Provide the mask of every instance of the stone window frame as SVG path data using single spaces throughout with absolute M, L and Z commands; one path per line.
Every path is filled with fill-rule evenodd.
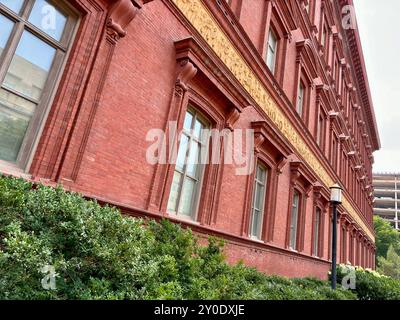
M 254 168 L 259 161 L 268 169 L 268 183 L 265 198 L 263 219 L 261 236 L 259 241 L 266 242 L 272 242 L 274 238 L 274 231 L 276 208 L 276 203 L 277 199 L 276 194 L 279 178 L 283 168 L 286 164 L 288 158 L 293 152 L 290 146 L 273 127 L 271 123 L 264 121 L 253 121 L 250 126 L 254 131 L 254 153 L 252 162 Z M 255 169 L 248 177 L 246 185 L 246 192 L 245 203 L 241 234 L 245 237 L 249 237 L 250 233 L 249 231 L 253 193 Z
M 170 121 L 176 121 L 178 133 L 183 127 L 183 118 L 187 109 L 188 105 L 192 105 L 210 121 L 210 129 L 215 129 L 221 132 L 225 130 L 232 131 L 243 109 L 250 105 L 242 88 L 236 81 L 230 77 L 225 65 L 216 57 L 214 53 L 206 48 L 201 41 L 193 37 L 187 37 L 174 42 L 176 53 L 176 78 L 170 103 L 169 112 L 166 118 L 164 131 L 167 136 L 172 135 L 167 144 L 167 150 L 177 144 L 176 134 L 172 133 L 169 127 Z M 223 165 L 219 164 L 209 163 L 205 165 L 199 205 L 197 209 L 196 220 L 185 220 L 185 222 L 204 225 L 213 225 L 217 223 L 218 215 L 219 195 L 222 183 Z M 157 163 L 152 179 L 153 183 L 147 202 L 147 210 L 153 213 L 177 219 L 177 216 L 172 216 L 167 213 L 167 205 L 173 176 L 174 164 L 163 164 Z M 223 160 L 223 143 L 215 144 L 211 140 L 209 150 L 217 148 L 221 155 L 221 164 Z M 210 90 L 219 97 L 211 100 L 208 95 Z M 209 92 L 203 89 L 205 85 L 209 88 Z
M 310 196 L 311 191 L 317 180 L 317 178 L 313 172 L 301 161 L 294 160 L 290 162 L 290 180 L 289 203 L 287 215 L 286 236 L 286 249 L 297 252 L 303 252 L 304 248 L 306 217 L 307 200 Z M 300 196 L 300 209 L 298 215 L 297 227 L 296 248 L 290 248 L 290 239 L 291 219 L 294 193 L 296 190 Z
M 198 175 L 197 179 L 192 177 L 188 175 L 187 170 L 187 161 L 189 157 L 190 149 L 192 141 L 198 142 L 204 149 L 200 151 L 201 156 L 205 150 L 206 154 L 206 158 L 208 156 L 210 147 L 210 140 L 203 141 L 199 138 L 195 138 L 193 132 L 187 132 L 186 130 L 185 134 L 189 139 L 188 141 L 189 145 L 186 153 L 184 166 L 182 171 L 176 169 L 176 163 L 174 166 L 174 175 L 176 171 L 182 174 L 182 181 L 180 184 L 180 189 L 178 196 L 177 211 L 173 211 L 167 212 L 168 214 L 179 217 L 181 219 L 187 219 L 195 221 L 197 220 L 197 215 L 198 211 L 199 201 L 201 197 L 203 180 L 205 172 L 206 165 L 202 164 L 197 164 L 198 168 Z M 180 213 L 179 210 L 181 205 L 184 182 L 186 176 L 193 180 L 197 180 L 193 193 L 195 193 L 194 197 L 192 198 L 191 209 L 192 212 L 190 216 L 186 216 Z M 203 114 L 200 107 L 190 100 L 187 105 L 187 107 L 183 117 L 183 121 L 187 113 L 190 112 L 193 116 L 193 120 L 200 119 L 206 127 L 204 129 L 211 129 L 211 123 L 206 115 Z M 180 147 L 181 141 L 182 140 L 178 139 L 177 144 L 177 151 Z M 183 124 L 179 127 L 183 130 Z M 170 194 L 169 194 L 167 203 L 169 200 Z
M 65 0 L 49 0 L 49 3 L 62 11 L 67 16 L 67 20 L 63 34 L 59 41 L 51 37 L 28 21 L 29 15 L 35 2 L 34 0 L 24 0 L 20 13 L 16 13 L 1 4 L 0 9 L 1 14 L 14 22 L 15 24 L 0 58 L 1 63 L 0 68 L 0 80 L 1 88 L 36 104 L 36 108 L 28 126 L 15 163 L 9 162 L 4 160 L 0 160 L 0 165 L 11 172 L 27 172 L 31 164 L 48 115 L 67 62 L 70 52 L 75 41 L 75 37 L 79 26 L 81 17 L 78 10 Z M 3 87 L 3 82 L 16 50 L 22 36 L 23 30 L 27 30 L 37 38 L 56 49 L 56 53 L 40 98 L 40 100 L 34 101 L 22 95 L 11 89 Z
M 265 69 L 272 73 L 269 69 L 266 64 L 267 47 L 270 29 L 272 28 L 278 40 L 277 52 L 274 71 L 273 75 L 279 85 L 283 85 L 284 74 L 286 57 L 289 43 L 291 42 L 292 38 L 291 30 L 295 30 L 296 28 L 293 21 L 288 21 L 285 18 L 285 14 L 279 4 L 274 2 L 276 1 L 266 0 L 266 8 L 264 14 L 263 23 L 265 27 L 262 30 L 259 51 L 260 55 L 261 55 L 265 65 Z
M 324 120 L 322 134 L 322 143 L 319 147 L 323 154 L 326 155 L 326 142 L 327 132 L 329 127 L 328 122 L 329 111 L 327 107 L 331 103 L 328 95 L 329 90 L 329 86 L 324 84 L 319 79 L 319 82 L 316 86 L 316 99 L 317 113 L 315 119 L 315 125 L 314 123 L 315 130 L 314 134 L 315 138 L 315 141 L 317 141 L 318 127 L 319 118 L 322 113 Z
M 325 241 L 325 225 L 326 217 L 328 216 L 330 201 L 329 203 L 330 194 L 327 188 L 322 185 L 323 184 L 316 183 L 313 188 L 313 211 L 312 220 L 313 222 L 312 227 L 311 250 L 311 254 L 316 257 L 321 259 L 324 257 Z M 314 223 L 316 211 L 318 208 L 321 213 L 319 229 L 319 238 L 318 251 L 316 256 L 314 253 L 315 231 Z
M 295 80 L 295 84 L 292 101 L 293 106 L 293 110 L 296 116 L 302 119 L 302 120 L 309 128 L 310 116 L 310 111 L 312 92 L 316 87 L 315 82 L 318 78 L 318 73 L 316 67 L 316 62 L 318 58 L 314 51 L 314 47 L 311 41 L 307 39 L 297 41 L 296 46 L 297 55 L 296 53 Z M 303 106 L 302 115 L 297 114 L 297 107 L 298 91 L 300 86 L 300 82 L 302 82 L 305 89 L 304 101 Z

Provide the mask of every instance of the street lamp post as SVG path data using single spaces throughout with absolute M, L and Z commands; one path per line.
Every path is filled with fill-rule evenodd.
M 337 270 L 336 266 L 337 262 L 337 207 L 342 201 L 342 188 L 337 184 L 336 184 L 330 188 L 331 192 L 331 196 L 330 201 L 332 205 L 333 210 L 332 229 L 332 259 L 331 282 L 331 286 L 334 291 L 336 289 L 337 275 Z

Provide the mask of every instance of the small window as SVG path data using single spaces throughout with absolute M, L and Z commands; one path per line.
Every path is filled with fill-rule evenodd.
M 323 147 L 324 138 L 325 130 L 325 119 L 320 109 L 320 113 L 318 117 L 317 127 L 317 131 L 316 142 L 317 142 L 318 146 Z
M 0 0 L 0 23 L 1 27 L 0 38 L 0 160 L 16 164 L 22 168 L 26 167 L 45 115 L 48 104 L 62 65 L 72 41 L 73 30 L 76 24 L 77 17 L 66 5 L 64 1 L 35 0 Z M 15 14 L 10 14 L 10 9 Z
M 332 160 L 331 158 L 332 162 L 331 162 L 333 167 L 335 171 L 337 170 L 338 146 L 338 141 L 336 137 L 334 135 L 332 142 Z
M 293 196 L 292 206 L 291 211 L 290 232 L 290 241 L 289 245 L 291 249 L 296 250 L 297 250 L 297 246 L 298 226 L 299 213 L 300 209 L 299 210 L 300 202 L 300 196 L 299 192 L 295 189 Z
M 310 13 L 310 0 L 308 0 L 305 4 L 305 9 L 308 14 Z
M 327 49 L 327 45 L 328 37 L 329 33 L 327 25 L 324 23 L 322 31 L 321 40 L 321 44 L 323 48 L 324 53 L 326 53 Z
M 277 53 L 278 39 L 275 32 L 271 28 L 269 32 L 267 47 L 267 51 L 266 62 L 269 69 L 272 73 L 275 73 L 276 61 Z
M 255 176 L 252 209 L 252 213 L 250 223 L 251 223 L 250 228 L 250 235 L 252 238 L 261 239 L 262 227 L 264 211 L 265 203 L 266 188 L 267 178 L 267 171 L 265 167 L 261 164 L 257 164 L 257 168 Z
M 299 85 L 297 97 L 297 102 L 296 109 L 297 113 L 301 116 L 303 115 L 304 99 L 305 93 L 305 89 L 304 85 L 301 80 L 299 83 Z
M 204 169 L 204 160 L 207 152 L 208 144 L 208 138 L 205 131 L 208 127 L 207 121 L 195 110 L 189 109 L 186 113 L 176 161 L 175 169 L 170 193 L 167 208 L 168 212 L 184 216 L 195 219 L 197 202 L 199 197 L 200 187 Z
M 341 239 L 341 245 L 342 243 L 341 250 L 341 259 L 343 263 L 347 263 L 347 254 L 346 250 L 347 242 L 346 244 L 347 233 L 345 228 L 342 228 Z
M 317 257 L 319 256 L 319 252 L 320 234 L 321 212 L 321 209 L 317 207 L 316 210 L 314 220 L 314 229 L 313 248 L 313 255 Z

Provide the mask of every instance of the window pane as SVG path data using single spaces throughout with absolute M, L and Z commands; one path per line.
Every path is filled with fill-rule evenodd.
M 193 116 L 190 112 L 186 112 L 185 118 L 184 121 L 184 126 L 183 126 L 186 130 L 190 131 L 191 129 L 192 124 Z
M 39 100 L 49 73 L 55 54 L 56 50 L 27 31 L 24 31 L 21 39 L 6 76 L 4 83 L 5 86 L 18 92 L 35 100 Z
M 170 212 L 176 212 L 176 208 L 177 206 L 179 193 L 180 189 L 182 173 L 181 175 L 180 173 L 175 171 L 172 184 L 171 187 L 170 195 L 169 197 L 167 209 Z
M 7 161 L 15 162 L 17 160 L 18 154 L 26 132 L 30 120 L 35 109 L 36 105 L 26 100 L 8 92 L 2 89 L 0 91 L 0 159 Z
M 59 41 L 61 38 L 68 18 L 64 15 L 46 0 L 36 0 L 32 10 L 30 14 L 29 21 L 34 25 L 53 38 Z
M 258 165 L 257 168 L 257 180 L 263 183 L 265 182 L 265 177 L 266 173 L 265 170 L 262 166 Z
M 290 239 L 290 246 L 292 249 L 296 249 L 297 235 L 297 228 L 298 214 L 299 196 L 297 192 L 295 192 L 294 195 L 293 199 L 293 203 L 291 216 L 291 220 Z
M 276 51 L 277 43 L 277 39 L 273 31 L 271 30 L 269 34 L 269 43 L 268 43 L 274 53 Z
M 297 110 L 298 114 L 302 114 L 303 107 L 304 93 L 304 87 L 302 83 L 300 81 L 299 86 L 298 93 Z
M 258 185 L 256 189 L 255 206 L 254 204 L 255 208 L 256 208 L 262 211 L 263 207 L 264 197 L 264 186 L 257 184 Z
M 315 217 L 314 228 L 314 240 L 313 249 L 313 253 L 315 256 L 319 256 L 318 255 L 319 247 L 318 249 L 319 243 L 319 232 L 320 218 L 321 212 L 319 208 L 317 208 Z
M 6 45 L 14 25 L 14 23 L 13 22 L 2 15 L 0 15 L 0 27 L 1 25 L 0 34 L 0 57 Z
M 203 133 L 204 125 L 197 119 L 196 119 L 194 127 L 194 136 L 199 139 L 202 140 L 201 137 L 202 131 Z
M 274 72 L 275 58 L 273 51 L 270 50 L 270 48 L 268 48 L 267 57 L 267 65 L 271 72 Z
M 16 13 L 20 13 L 22 6 L 24 2 L 24 0 L 0 0 L 0 3 L 4 5 Z
M 260 237 L 261 229 L 261 214 L 258 210 L 254 210 L 253 212 L 252 223 L 251 235 L 256 237 L 258 238 Z
M 192 211 L 192 201 L 194 196 L 195 186 L 195 181 L 189 178 L 185 178 L 185 179 L 182 191 L 181 202 L 180 207 L 179 214 L 190 216 L 192 216 L 193 212 Z
M 181 137 L 179 149 L 176 164 L 176 169 L 182 172 L 185 164 L 187 151 L 189 138 L 186 135 L 182 134 Z
M 266 60 L 267 65 L 271 72 L 274 72 L 275 66 L 276 51 L 277 45 L 277 40 L 275 35 L 272 30 L 269 33 L 267 48 L 267 62 Z
M 187 168 L 187 174 L 193 178 L 197 178 L 197 174 L 199 165 L 200 153 L 200 148 L 198 143 L 192 140 L 188 159 Z

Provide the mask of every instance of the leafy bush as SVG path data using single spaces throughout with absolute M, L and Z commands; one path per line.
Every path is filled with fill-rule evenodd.
M 360 300 L 400 300 L 400 281 L 394 279 L 388 276 L 382 275 L 375 271 L 370 269 L 364 269 L 360 267 L 356 267 L 345 265 L 338 265 L 338 283 L 342 283 L 342 279 L 351 272 L 352 272 L 355 277 L 355 288 L 351 291 L 354 291 Z
M 377 257 L 378 265 L 378 266 L 377 270 L 381 273 L 385 275 L 389 276 L 395 279 L 400 280 L 400 256 L 395 250 L 393 246 L 394 245 L 390 245 L 388 250 L 387 253 L 387 257 Z
M 222 254 L 223 242 L 211 237 L 206 245 L 201 247 L 193 233 L 165 220 L 158 222 L 122 216 L 118 210 L 107 206 L 102 207 L 93 201 L 88 201 L 76 194 L 66 192 L 59 188 L 37 186 L 20 179 L 0 177 L 0 299 L 280 299 L 355 299 L 353 292 L 341 290 L 332 291 L 327 282 L 311 279 L 300 279 L 290 280 L 282 277 L 268 276 L 242 264 L 231 266 L 226 263 Z M 54 290 L 45 290 L 41 284 L 48 271 L 45 266 L 54 267 L 56 279 Z

